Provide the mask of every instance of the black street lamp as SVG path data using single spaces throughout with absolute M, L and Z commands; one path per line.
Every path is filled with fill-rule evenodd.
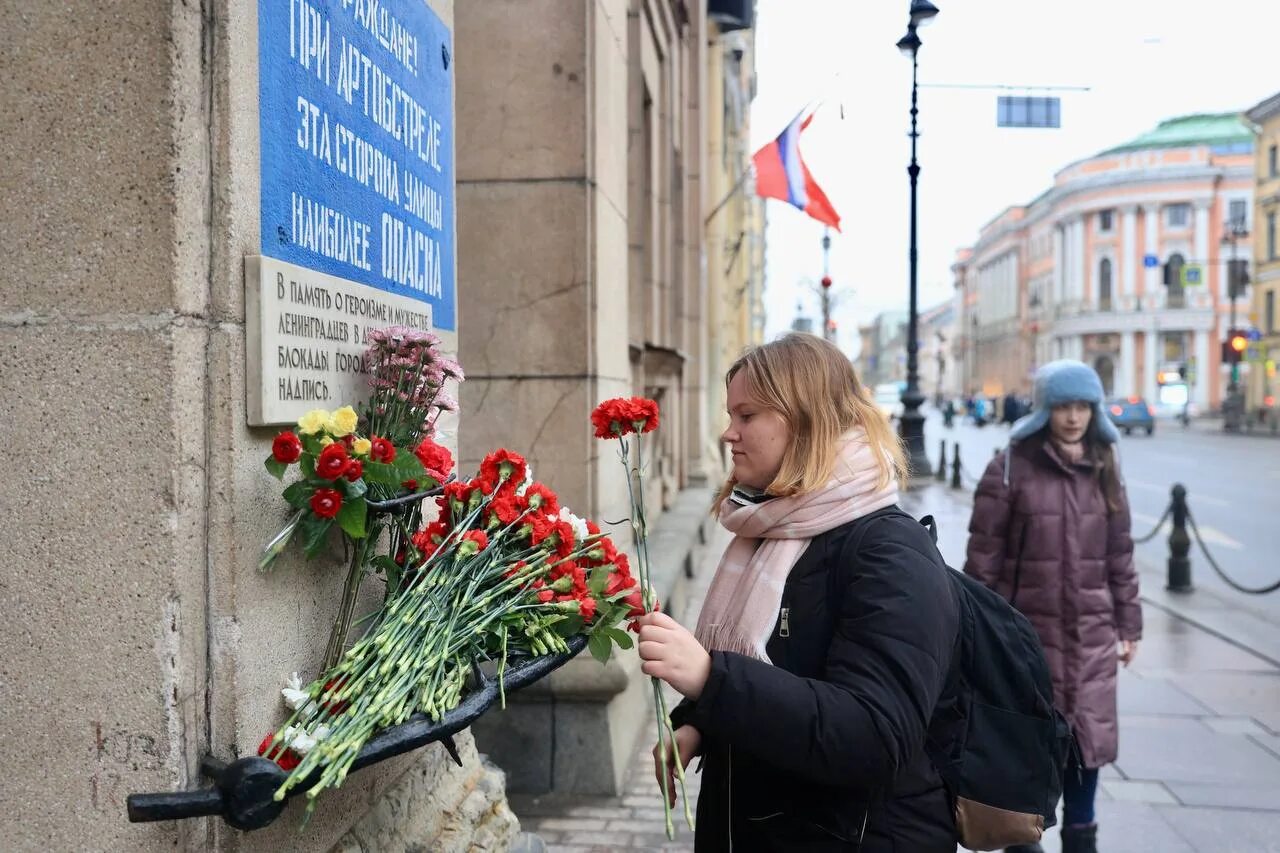
M 917 83 L 918 53 L 921 43 L 917 30 L 937 15 L 938 9 L 928 0 L 912 0 L 909 11 L 909 23 L 906 35 L 897 42 L 897 48 L 912 59 L 911 122 L 911 158 L 908 170 L 910 190 L 909 261 L 909 311 L 907 353 L 907 385 L 902 395 L 903 411 L 899 421 L 900 436 L 905 444 L 912 478 L 922 478 L 931 475 L 931 465 L 925 451 L 924 436 L 924 417 L 919 408 L 925 399 L 919 388 L 918 363 L 918 308 L 917 187 L 920 168 L 917 161 L 917 145 L 918 87 Z

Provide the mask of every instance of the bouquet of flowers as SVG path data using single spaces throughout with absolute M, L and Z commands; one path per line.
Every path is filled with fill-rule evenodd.
M 297 534 L 308 558 L 320 553 L 334 527 L 340 529 L 352 553 L 340 608 L 325 656 L 325 669 L 336 663 L 347 641 L 362 580 L 370 573 L 382 572 L 391 595 L 400 583 L 400 565 L 387 555 L 374 554 L 384 531 L 389 535 L 389 554 L 399 553 L 420 524 L 422 494 L 444 484 L 454 465 L 451 453 L 432 438 L 441 412 L 457 410 L 457 403 L 444 387 L 447 380 L 461 381 L 465 378 L 457 362 L 439 353 L 440 340 L 433 335 L 400 326 L 374 331 L 363 362 L 373 390 L 362 415 L 349 405 L 331 412 L 317 408 L 298 420 L 297 429 L 277 434 L 265 466 L 280 480 L 296 462 L 302 477 L 285 488 L 282 496 L 296 510 L 285 526 L 266 546 L 259 564 L 265 571 Z M 401 513 L 374 512 L 370 502 L 382 509 L 389 502 L 400 504 Z
M 643 612 L 643 596 L 626 558 L 596 526 L 560 506 L 556 493 L 533 479 L 525 459 L 503 448 L 485 458 L 473 479 L 448 483 L 437 500 L 438 518 L 412 534 L 394 558 L 401 580 L 388 596 L 369 631 L 311 685 L 285 693 L 295 710 L 285 725 L 262 742 L 259 751 L 291 772 L 275 795 L 282 800 L 291 788 L 315 777 L 305 794 L 312 800 L 325 789 L 340 785 L 364 744 L 380 729 L 400 724 L 419 711 L 436 721 L 462 701 L 472 669 L 483 661 L 496 661 L 499 688 L 509 656 L 567 652 L 566 638 L 585 632 L 592 654 L 604 661 L 615 645 L 630 649 L 633 640 L 618 625 Z

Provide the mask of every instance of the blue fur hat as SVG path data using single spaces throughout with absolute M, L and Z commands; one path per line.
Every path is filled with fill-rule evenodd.
M 1093 410 L 1092 421 L 1096 423 L 1098 436 L 1106 443 L 1118 442 L 1119 434 L 1103 407 L 1104 390 L 1096 371 L 1076 360 L 1058 360 L 1044 365 L 1036 371 L 1033 398 L 1033 411 L 1013 424 L 1009 437 L 1011 443 L 1023 440 L 1040 431 L 1048 424 L 1052 407 L 1062 404 L 1077 401 L 1091 403 Z

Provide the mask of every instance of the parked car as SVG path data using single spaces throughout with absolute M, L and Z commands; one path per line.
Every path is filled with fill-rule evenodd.
M 904 388 L 904 383 L 893 382 L 876 385 L 873 392 L 873 398 L 875 403 L 888 418 L 892 419 L 899 418 L 902 414 L 904 409 L 901 398 Z
M 1148 436 L 1154 433 L 1155 426 L 1155 411 L 1142 397 L 1132 396 L 1127 398 L 1117 398 L 1108 402 L 1107 409 L 1111 420 L 1125 435 L 1129 435 L 1136 429 L 1144 430 Z

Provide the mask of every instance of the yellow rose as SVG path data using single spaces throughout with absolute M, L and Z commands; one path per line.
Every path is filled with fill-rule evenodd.
M 328 418 L 327 431 L 337 439 L 350 434 L 355 430 L 358 422 L 358 416 L 352 407 L 348 405 L 334 411 Z
M 371 441 L 366 438 L 356 438 L 353 443 L 352 450 L 355 455 L 360 456 L 367 456 L 371 449 Z
M 321 437 L 319 442 L 321 446 L 327 446 L 334 443 L 334 439 L 327 435 Z
M 329 420 L 329 413 L 322 409 L 315 409 L 308 412 L 298 420 L 299 431 L 306 435 L 313 435 L 325 428 Z

